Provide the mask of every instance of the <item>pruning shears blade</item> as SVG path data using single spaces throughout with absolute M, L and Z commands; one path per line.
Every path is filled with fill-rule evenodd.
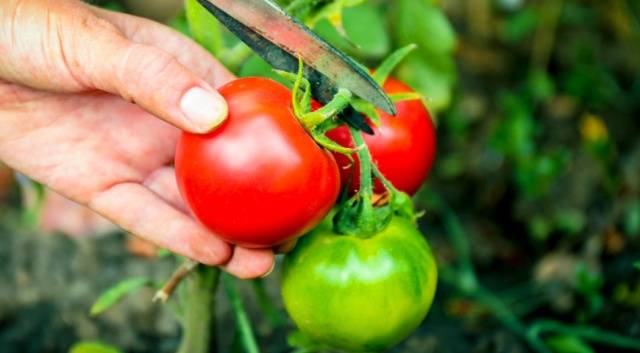
M 201 4 L 232 32 L 275 68 L 291 72 L 298 71 L 298 56 L 305 62 L 304 75 L 311 82 L 313 96 L 324 104 L 330 101 L 339 87 L 346 88 L 359 97 L 373 104 L 389 114 L 396 114 L 395 106 L 383 90 L 360 65 L 316 35 L 311 30 L 287 14 L 270 0 L 197 0 Z M 362 116 L 350 113 L 342 115 L 351 125 L 368 133 L 373 132 Z

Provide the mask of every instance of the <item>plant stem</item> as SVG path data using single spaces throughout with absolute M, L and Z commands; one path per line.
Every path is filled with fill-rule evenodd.
M 240 336 L 240 342 L 244 348 L 246 353 L 260 353 L 256 340 L 256 339 L 250 324 L 248 315 L 245 310 L 240 296 L 235 285 L 234 280 L 230 275 L 223 274 L 223 281 L 226 293 L 232 307 L 236 322 L 237 329 Z
M 428 198 L 436 207 L 441 213 L 445 228 L 451 240 L 458 258 L 461 276 L 458 280 L 460 285 L 464 288 L 464 292 L 470 293 L 477 287 L 478 283 L 477 278 L 471 257 L 471 253 L 467 235 L 458 217 L 443 199 L 433 192 L 428 192 Z
M 370 152 L 362 136 L 361 132 L 350 126 L 349 129 L 354 143 L 357 156 L 359 161 L 360 183 L 360 189 L 357 194 L 360 198 L 360 211 L 359 220 L 360 236 L 364 237 L 368 237 L 375 233 L 379 230 L 377 224 L 373 203 L 373 188 L 372 159 Z
M 370 205 L 371 198 L 373 194 L 372 169 L 372 159 L 369 151 L 360 132 L 354 128 L 349 126 L 349 130 L 353 139 L 359 161 L 360 171 L 360 194 L 364 201 L 367 201 Z
M 272 326 L 275 327 L 283 326 L 285 324 L 286 320 L 282 314 L 275 306 L 273 300 L 269 296 L 266 290 L 263 279 L 258 278 L 251 281 L 252 286 L 259 306 L 265 315 Z
M 313 129 L 329 119 L 334 117 L 349 105 L 352 97 L 352 93 L 345 89 L 339 89 L 338 91 L 332 100 L 321 108 L 315 111 L 305 114 L 299 118 L 307 130 L 308 131 L 312 131 Z
M 182 320 L 183 328 L 183 334 L 181 344 L 177 353 L 210 353 L 216 351 L 215 322 L 215 292 L 220 274 L 220 269 L 213 267 L 207 267 L 201 265 L 194 269 L 186 278 L 186 295 L 184 315 Z
M 153 301 L 159 301 L 163 303 L 166 303 L 177 287 L 181 282 L 192 270 L 198 266 L 198 263 L 190 259 L 186 259 L 176 270 L 171 277 L 160 290 L 158 290 L 154 296 Z
M 623 349 L 628 349 L 640 351 L 640 340 L 615 333 L 599 329 L 599 328 L 588 326 L 581 326 L 567 325 L 559 322 L 548 320 L 542 320 L 533 323 L 528 330 L 528 334 L 533 337 L 539 337 L 542 332 L 553 332 L 576 336 L 591 341 L 596 342 Z

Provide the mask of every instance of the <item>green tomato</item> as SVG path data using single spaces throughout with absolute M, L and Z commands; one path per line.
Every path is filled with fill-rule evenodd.
M 437 279 L 436 264 L 427 242 L 411 221 L 395 216 L 384 230 L 368 238 L 338 235 L 333 232 L 330 222 L 324 222 L 309 234 L 300 239 L 295 249 L 285 257 L 282 287 L 282 293 L 286 310 L 301 331 L 317 342 L 337 349 L 355 352 L 378 352 L 397 344 L 408 336 L 424 319 L 431 305 L 435 291 Z

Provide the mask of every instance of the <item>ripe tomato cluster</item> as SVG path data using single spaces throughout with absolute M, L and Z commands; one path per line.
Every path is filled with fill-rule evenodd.
M 426 316 L 434 295 L 437 275 L 435 262 L 425 239 L 416 227 L 414 218 L 395 213 L 387 219 L 384 226 L 372 234 L 355 231 L 347 235 L 338 233 L 333 224 L 334 207 L 341 189 L 348 189 L 357 196 L 359 187 L 359 160 L 322 149 L 299 120 L 292 105 L 292 94 L 286 87 L 272 80 L 254 77 L 238 79 L 221 88 L 220 93 L 228 101 L 229 118 L 213 132 L 203 135 L 183 133 L 178 143 L 175 160 L 176 175 L 180 192 L 193 215 L 214 233 L 231 243 L 246 247 L 259 248 L 272 247 L 305 234 L 285 260 L 282 283 L 283 300 L 290 316 L 304 334 L 329 348 L 357 352 L 379 351 L 396 344 L 414 330 Z M 429 113 L 419 100 L 397 102 L 398 116 L 392 117 L 381 112 L 378 124 L 371 123 L 375 133 L 364 140 L 381 174 L 400 191 L 413 194 L 426 178 L 435 156 L 435 132 Z M 343 147 L 353 147 L 349 129 L 338 127 L 326 135 Z M 390 78 L 383 87 L 390 93 L 411 91 L 408 87 Z M 385 192 L 384 186 L 377 182 L 374 190 L 379 193 Z

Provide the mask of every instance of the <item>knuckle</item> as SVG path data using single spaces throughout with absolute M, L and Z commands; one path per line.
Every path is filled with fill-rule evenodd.
M 220 246 L 215 249 L 215 251 L 202 251 L 198 253 L 198 261 L 203 264 L 210 266 L 215 266 L 222 265 L 228 262 L 231 258 L 233 254 L 233 250 L 232 247 L 227 245 L 228 246 Z
M 133 43 L 127 48 L 116 70 L 116 74 L 120 89 L 120 93 L 125 99 L 132 100 L 132 92 L 140 92 L 147 88 L 160 89 L 166 88 L 166 86 L 157 87 L 153 87 L 154 83 L 170 80 L 174 82 L 181 77 L 179 63 L 175 57 L 157 48 L 148 45 Z
M 166 75 L 168 72 L 173 70 L 178 62 L 173 56 L 157 48 L 141 44 L 132 44 L 124 58 L 123 62 L 120 68 L 121 75 L 130 79 L 133 77 L 138 79 L 143 78 L 157 77 Z

